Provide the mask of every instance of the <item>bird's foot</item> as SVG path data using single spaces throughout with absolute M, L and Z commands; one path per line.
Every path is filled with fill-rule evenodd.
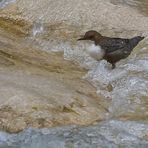
M 115 69 L 116 66 L 113 62 L 112 65 L 112 69 Z

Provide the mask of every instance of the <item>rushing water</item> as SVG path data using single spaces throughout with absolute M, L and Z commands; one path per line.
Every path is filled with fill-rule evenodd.
M 145 38 L 134 50 L 128 58 L 117 63 L 117 67 L 113 70 L 111 70 L 110 64 L 103 60 L 103 61 L 98 62 L 92 59 L 86 52 L 86 48 L 90 45 L 86 41 L 73 45 L 66 41 L 60 43 L 41 40 L 39 43 L 42 48 L 46 50 L 59 51 L 64 51 L 64 59 L 69 60 L 89 70 L 88 72 L 83 78 L 88 81 L 95 86 L 98 94 L 105 96 L 105 98 L 110 100 L 111 102 L 109 109 L 108 120 L 100 123 L 94 126 L 84 127 L 67 127 L 48 129 L 37 130 L 33 129 L 29 129 L 21 133 L 12 135 L 2 132 L 0 134 L 0 148 L 21 148 L 32 148 L 36 147 L 39 148 L 41 147 L 46 148 L 50 147 L 55 148 L 74 147 L 88 148 L 95 147 L 110 147 L 117 148 L 115 147 L 142 148 L 147 148 L 148 146 L 147 138 L 148 134 L 148 126 L 147 122 L 148 112 L 148 107 L 147 103 L 148 97 L 148 38 Z M 142 9 L 147 7 L 147 1 L 122 0 L 118 1 L 114 0 L 114 4 L 122 3 Z M 32 38 L 37 39 L 39 35 L 46 31 L 43 24 L 37 21 L 33 26 L 32 33 Z M 111 120 L 111 118 L 121 117 L 134 120 L 136 121 L 125 121 Z M 11 0 L 7 1 L 2 0 L 0 3 L 0 7 L 3 7 L 10 2 L 15 2 Z
M 16 1 L 17 0 L 0 0 L 0 8 L 4 7 L 10 3 L 12 3 Z
M 91 82 L 97 89 L 97 93 L 103 95 L 107 98 L 112 99 L 112 104 L 110 108 L 111 115 L 115 116 L 119 116 L 127 113 L 136 113 L 137 109 L 139 114 L 147 115 L 147 105 L 143 103 L 143 98 L 145 98 L 145 102 L 148 97 L 148 47 L 148 42 L 146 38 L 144 42 L 143 40 L 138 47 L 133 52 L 128 58 L 117 63 L 117 67 L 113 70 L 111 70 L 110 64 L 103 60 L 104 61 L 97 62 L 90 58 L 86 53 L 86 48 L 88 48 L 88 44 L 82 43 L 78 43 L 79 47 L 78 47 L 74 50 L 70 50 L 70 48 L 65 47 L 65 58 L 71 60 L 72 60 L 78 63 L 82 66 L 89 69 L 89 71 L 84 78 Z

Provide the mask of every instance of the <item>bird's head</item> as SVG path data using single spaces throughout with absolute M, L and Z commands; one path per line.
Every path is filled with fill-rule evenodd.
M 84 34 L 86 35 L 83 35 L 80 39 L 79 37 L 78 41 L 83 40 L 90 40 L 96 42 L 96 41 L 101 39 L 102 37 L 102 35 L 96 31 L 92 30 L 88 31 Z

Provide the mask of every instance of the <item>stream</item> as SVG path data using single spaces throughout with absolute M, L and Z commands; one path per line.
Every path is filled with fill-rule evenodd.
M 9 89 L 9 95 L 14 92 L 10 86 L 17 88 L 17 94 L 23 98 L 22 103 L 27 104 L 24 100 L 32 93 L 36 99 L 36 94 L 39 95 L 36 103 L 40 104 L 41 93 L 44 93 L 44 97 L 48 98 L 50 94 L 54 99 L 50 103 L 58 108 L 60 98 L 63 105 L 66 102 L 69 106 L 63 109 L 68 117 L 62 119 L 58 116 L 56 117 L 61 119 L 47 126 L 46 122 L 41 128 L 34 122 L 27 125 L 30 121 L 26 120 L 27 110 L 24 114 L 23 105 L 18 112 L 21 112 L 19 116 L 20 120 L 22 114 L 26 116 L 23 119 L 23 127 L 19 133 L 9 133 L 4 131 L 5 128 L 1 127 L 0 138 L 0 148 L 77 148 L 116 148 L 120 147 L 133 148 L 148 148 L 148 30 L 148 0 L 108 0 L 105 2 L 102 0 L 92 0 L 92 6 L 89 1 L 76 3 L 71 0 L 67 3 L 63 0 L 54 2 L 45 0 L 43 1 L 32 2 L 19 0 L 0 0 L 0 7 L 3 11 L 11 4 L 16 5 L 23 13 L 14 13 L 14 17 L 22 16 L 26 21 L 31 20 L 30 30 L 23 36 L 17 36 L 19 31 L 23 34 L 25 31 L 21 29 L 13 35 L 13 30 L 10 34 L 10 38 L 8 38 L 10 29 L 6 34 L 0 34 L 5 43 L 0 49 L 4 48 L 13 55 L 18 54 L 15 50 L 21 47 L 34 48 L 39 49 L 42 54 L 43 58 L 37 58 L 31 53 L 29 58 L 24 54 L 22 49 L 20 56 L 28 66 L 33 65 L 40 67 L 45 66 L 46 70 L 49 63 L 53 64 L 58 70 L 57 61 L 58 57 L 54 60 L 48 61 L 48 56 L 44 52 L 53 52 L 54 54 L 51 59 L 60 52 L 63 52 L 62 59 L 59 63 L 63 66 L 65 63 L 61 61 L 68 61 L 85 70 L 79 76 L 79 70 L 74 70 L 72 74 L 68 70 L 68 82 L 65 83 L 64 76 L 61 77 L 57 74 L 45 75 L 45 79 L 39 76 L 44 72 L 38 72 L 38 69 L 34 72 L 28 70 L 21 71 L 23 68 L 18 67 L 16 75 L 14 71 L 8 70 L 10 76 L 5 73 L 1 73 L 0 79 L 10 81 L 7 85 L 3 81 L 1 87 L 5 85 L 1 92 L 2 96 L 8 98 L 3 91 L 5 87 Z M 103 60 L 98 62 L 93 59 L 86 53 L 86 49 L 90 44 L 90 42 L 77 42 L 76 40 L 79 36 L 92 27 L 98 30 L 104 35 L 128 38 L 138 35 L 144 36 L 146 38 L 138 44 L 129 57 L 117 63 L 116 68 L 112 70 L 110 64 Z M 88 82 L 95 89 L 96 93 L 101 99 L 93 98 L 91 93 L 86 93 L 94 90 L 90 88 L 84 88 L 83 93 L 87 90 L 84 98 L 82 92 L 76 89 L 74 86 L 81 88 L 76 82 L 80 76 L 83 83 Z M 47 106 L 46 114 L 44 111 L 36 113 L 29 111 L 29 118 L 40 116 L 49 119 L 48 115 L 49 111 Z M 17 96 L 8 102 L 13 106 L 18 98 Z M 103 105 L 103 112 L 97 109 L 100 100 Z M 12 43 L 11 38 L 14 39 L 13 47 L 14 51 L 6 47 Z M 52 121 L 54 117 L 54 113 L 60 114 L 60 110 L 53 110 L 53 114 Z M 7 10 L 6 14 L 2 11 L 0 15 L 7 18 Z M 96 6 L 100 8 L 100 18 L 97 16 L 98 10 Z M 64 69 L 55 73 L 62 73 L 66 69 L 67 64 Z M 24 90 L 23 94 L 19 89 L 20 85 Z M 37 112 L 38 108 L 36 106 L 31 108 Z M 68 112 L 73 112 L 71 119 L 69 116 Z M 69 98 L 70 101 L 64 102 L 64 98 Z M 53 89 L 57 89 L 56 93 L 61 92 L 58 94 L 54 94 Z M 45 98 L 43 105 L 48 104 Z M 72 99 L 79 100 L 74 104 Z M 102 100 L 108 101 L 107 106 Z M 81 120 L 80 113 L 85 118 Z M 106 15 L 111 19 L 104 19 Z M 62 2 L 65 2 L 65 5 L 61 6 Z M 67 125 L 61 125 L 62 121 Z M 44 14 L 42 7 L 46 10 Z M 15 11 L 13 7 L 9 9 Z M 61 17 L 57 12 L 61 12 Z M 11 58 L 9 62 L 14 62 Z M 53 67 L 49 65 L 49 70 Z M 77 72 L 77 76 L 72 76 Z M 31 99 L 30 104 L 34 103 Z M 91 112 L 94 117 L 91 118 Z M 36 64 L 33 60 L 37 60 Z M 32 77 L 31 81 L 28 77 Z M 95 8 L 90 10 L 90 7 Z M 33 50 L 36 56 L 37 53 Z M 14 80 L 11 80 L 11 75 Z M 87 115 L 89 116 L 85 121 Z M 98 18 L 98 24 L 96 21 Z M 86 110 L 84 109 L 86 105 Z

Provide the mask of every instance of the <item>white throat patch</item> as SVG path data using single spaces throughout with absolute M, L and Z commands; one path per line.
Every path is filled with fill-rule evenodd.
M 103 58 L 104 54 L 104 50 L 102 49 L 101 48 L 98 44 L 97 47 L 95 44 L 91 44 L 93 45 L 89 46 L 87 50 L 90 56 L 96 60 L 101 60 Z

